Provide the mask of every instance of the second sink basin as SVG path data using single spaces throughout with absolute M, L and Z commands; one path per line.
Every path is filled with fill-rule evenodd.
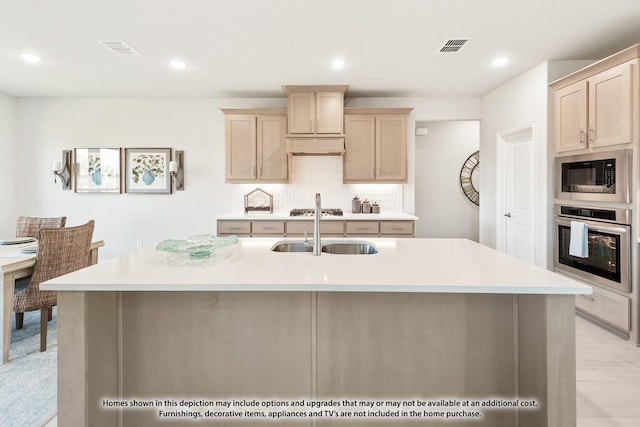
M 378 249 L 373 243 L 365 241 L 331 241 L 322 244 L 321 251 L 330 254 L 348 254 L 352 255 L 359 254 L 374 254 L 378 253 Z M 272 246 L 271 250 L 277 252 L 313 252 L 313 246 L 311 242 L 297 241 L 281 241 L 276 243 Z
M 377 247 L 372 243 L 362 241 L 364 242 L 336 242 L 324 244 L 322 246 L 322 252 L 333 254 L 374 254 L 378 253 Z

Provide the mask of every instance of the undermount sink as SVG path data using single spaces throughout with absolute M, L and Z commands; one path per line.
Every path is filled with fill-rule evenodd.
M 312 252 L 313 249 L 312 244 L 306 243 L 303 241 L 282 241 L 278 242 L 272 246 L 271 251 L 280 252 Z
M 352 255 L 359 254 L 374 254 L 378 253 L 378 249 L 373 243 L 365 241 L 334 241 L 330 242 L 322 243 L 321 251 L 330 254 L 348 254 Z M 280 252 L 313 252 L 313 246 L 311 242 L 297 241 L 281 241 L 276 243 L 272 246 L 271 251 Z
M 326 253 L 333 254 L 374 254 L 378 253 L 378 249 L 373 243 L 367 242 L 332 242 L 334 243 L 323 244 L 321 251 Z

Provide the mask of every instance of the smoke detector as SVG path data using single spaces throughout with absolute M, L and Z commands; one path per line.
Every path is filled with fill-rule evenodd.
M 440 53 L 455 53 L 460 51 L 471 39 L 465 38 L 457 38 L 455 39 L 450 39 L 445 41 L 442 45 L 439 50 Z
M 141 54 L 137 51 L 134 48 L 124 41 L 118 40 L 98 40 L 98 43 L 102 45 L 113 53 L 118 55 L 133 56 L 141 56 Z

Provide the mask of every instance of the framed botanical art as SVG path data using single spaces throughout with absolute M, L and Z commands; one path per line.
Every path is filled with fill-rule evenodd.
M 169 168 L 169 164 L 171 159 L 171 148 L 127 148 L 125 151 L 125 191 L 128 193 L 162 193 L 167 194 L 171 193 L 171 180 Z
M 74 148 L 75 168 L 75 193 L 121 193 L 121 150 L 118 148 Z

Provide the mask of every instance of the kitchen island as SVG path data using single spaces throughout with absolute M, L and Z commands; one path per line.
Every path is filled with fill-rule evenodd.
M 42 289 L 58 290 L 58 421 L 59 425 L 134 426 L 190 424 L 207 425 L 264 425 L 272 414 L 283 414 L 277 422 L 295 426 L 380 425 L 515 426 L 575 426 L 575 356 L 574 295 L 590 293 L 592 288 L 464 239 L 368 239 L 378 246 L 378 254 L 350 255 L 271 252 L 270 247 L 280 239 L 248 238 L 215 252 L 211 258 L 193 259 L 177 254 L 144 249 L 47 282 Z M 228 411 L 224 404 L 236 402 Z

